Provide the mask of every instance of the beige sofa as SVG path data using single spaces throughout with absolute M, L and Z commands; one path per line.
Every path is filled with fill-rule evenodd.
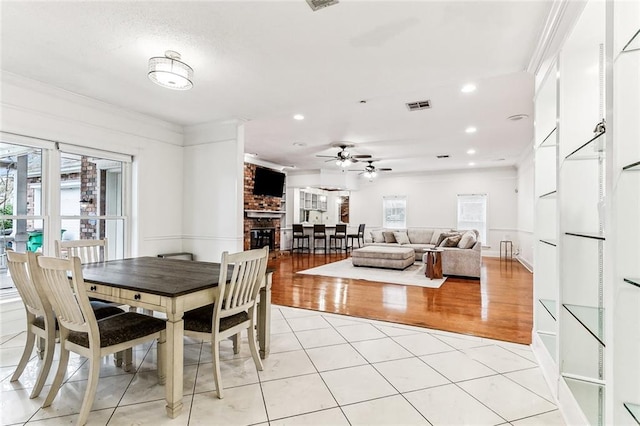
M 475 242 L 470 236 L 464 237 L 465 231 L 453 231 L 448 229 L 428 228 L 409 228 L 405 230 L 376 229 L 370 230 L 365 237 L 365 246 L 405 247 L 414 249 L 416 261 L 421 261 L 425 248 L 434 248 L 438 242 L 442 243 L 444 233 L 446 237 L 456 233 L 460 235 L 460 242 L 454 247 L 439 247 L 443 249 L 442 257 L 443 275 L 450 275 L 480 278 L 481 266 L 481 244 L 478 231 L 474 230 L 470 231 L 475 237 Z M 455 237 L 449 240 L 455 243 Z

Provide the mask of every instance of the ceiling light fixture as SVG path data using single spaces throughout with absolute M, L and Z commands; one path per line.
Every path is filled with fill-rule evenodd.
M 175 90 L 187 90 L 193 88 L 193 69 L 188 65 L 180 60 L 181 56 L 177 51 L 167 50 L 164 57 L 153 57 L 149 59 L 148 68 L 148 76 L 151 81 L 163 87 Z
M 461 88 L 461 92 L 466 93 L 470 93 L 475 91 L 476 90 L 476 86 L 472 83 L 467 83 Z
M 465 132 L 468 133 L 475 133 L 477 131 L 476 127 L 469 127 L 465 129 Z
M 476 153 L 476 150 L 472 148 L 472 149 L 467 150 L 467 152 L 465 152 L 469 155 L 472 155 Z
M 469 161 L 468 166 L 475 166 L 475 162 L 470 162 Z
M 296 120 L 304 120 L 304 116 L 301 114 L 297 114 L 292 117 Z

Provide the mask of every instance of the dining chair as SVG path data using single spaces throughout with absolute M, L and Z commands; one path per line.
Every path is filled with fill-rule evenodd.
M 61 258 L 67 258 L 76 257 L 80 258 L 81 263 L 91 263 L 104 262 L 108 261 L 108 238 L 94 240 L 90 239 L 78 240 L 71 240 L 67 241 L 59 240 L 55 240 L 55 256 Z
M 353 244 L 353 240 L 356 239 L 358 243 L 358 247 L 360 248 L 361 246 L 361 242 L 362 240 L 362 245 L 364 245 L 364 236 L 365 224 L 361 224 L 358 226 L 358 230 L 356 234 L 347 234 L 347 240 L 351 242 L 351 248 L 353 249 L 354 245 Z M 349 246 L 349 244 L 346 245 Z
M 27 323 L 26 329 L 27 333 L 25 347 L 23 353 L 16 369 L 10 380 L 12 382 L 19 379 L 31 357 L 36 337 L 39 339 L 39 345 L 43 350 L 38 349 L 38 356 L 43 360 L 33 389 L 29 398 L 36 398 L 40 393 L 51 368 L 55 347 L 55 340 L 58 335 L 58 327 L 53 310 L 43 291 L 36 286 L 33 279 L 30 265 L 37 262 L 37 258 L 41 254 L 32 252 L 22 253 L 7 250 L 7 266 L 12 279 L 25 306 Z M 99 319 L 125 312 L 112 305 L 99 302 L 90 302 L 95 315 Z M 124 354 L 124 358 L 131 358 L 131 352 Z
M 323 240 L 324 242 L 324 251 L 326 254 L 327 250 L 327 243 L 326 226 L 323 224 L 314 224 L 313 229 L 314 253 L 316 250 L 316 240 Z
M 158 340 L 157 351 L 158 377 L 160 384 L 165 382 L 165 358 L 166 324 L 165 320 L 133 312 L 124 312 L 98 320 L 91 306 L 85 286 L 80 259 L 74 256 L 69 259 L 40 256 L 31 265 L 31 274 L 37 287 L 43 292 L 55 312 L 59 328 L 60 348 L 60 357 L 56 374 L 48 394 L 42 407 L 50 406 L 58 392 L 66 372 L 70 350 L 89 359 L 89 370 L 87 386 L 77 422 L 78 426 L 85 424 L 95 397 L 100 369 L 100 359 L 106 355 L 125 350 L 154 339 Z
M 348 249 L 347 244 L 347 224 L 336 224 L 335 229 L 335 233 L 329 236 L 329 249 L 333 249 L 338 250 L 337 243 L 340 240 L 340 251 L 344 247 L 345 252 Z
M 269 250 L 268 246 L 258 249 L 230 254 L 225 251 L 222 255 L 218 284 L 219 290 L 219 297 L 214 303 L 185 313 L 183 318 L 185 335 L 211 341 L 214 381 L 217 391 L 218 398 L 223 399 L 223 387 L 221 382 L 220 363 L 220 342 L 230 337 L 234 337 L 234 352 L 238 353 L 239 334 L 243 329 L 247 329 L 250 350 L 257 369 L 262 371 L 263 367 L 257 348 L 255 331 L 257 310 L 257 300 L 259 292 L 265 278 L 266 268 Z
M 305 235 L 304 228 L 302 224 L 292 224 L 292 244 L 291 253 L 295 250 L 302 251 L 305 249 L 304 241 L 306 240 L 307 245 L 306 246 L 307 251 L 310 251 L 309 235 Z

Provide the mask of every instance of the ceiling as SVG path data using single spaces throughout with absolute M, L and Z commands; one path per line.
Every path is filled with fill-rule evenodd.
M 239 119 L 245 121 L 245 150 L 263 160 L 300 169 L 337 168 L 335 164 L 317 156 L 338 153 L 330 144 L 339 141 L 354 144 L 353 153 L 372 155 L 378 167 L 392 167 L 393 173 L 513 165 L 533 138 L 533 76 L 525 71 L 542 30 L 552 1 L 372 1 L 340 0 L 339 4 L 313 12 L 304 0 L 229 1 L 9 2 L 1 2 L 1 69 L 124 108 L 186 126 L 220 120 Z M 153 84 L 146 76 L 148 58 L 175 49 L 195 71 L 194 86 L 190 91 L 172 91 Z M 409 112 L 404 103 L 429 99 L 433 108 Z M 459 91 L 466 82 L 474 82 L 478 89 L 471 94 Z M 506 117 L 526 113 L 528 118 L 513 122 Z M 474 134 L 464 132 L 469 125 L 478 128 Z M 305 120 L 293 120 L 293 114 L 304 114 Z M 437 154 L 450 154 L 450 159 L 436 159 Z M 466 154 L 473 147 L 475 155 Z M 362 168 L 362 162 L 351 167 Z

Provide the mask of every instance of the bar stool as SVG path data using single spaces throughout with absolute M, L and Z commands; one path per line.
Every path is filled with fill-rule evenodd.
M 347 224 L 337 224 L 335 228 L 335 233 L 329 237 L 329 249 L 333 249 L 338 250 L 337 243 L 340 239 L 340 249 L 341 251 L 344 243 L 344 247 L 345 253 L 348 249 L 347 244 Z M 333 246 L 332 244 L 333 241 Z
M 326 254 L 327 250 L 327 241 L 326 228 L 324 224 L 314 224 L 313 230 L 314 250 L 315 253 L 316 249 L 316 240 L 324 240 L 324 251 Z
M 353 250 L 353 238 L 357 239 L 359 249 L 361 245 L 360 241 L 362 240 L 362 245 L 364 245 L 364 240 L 365 240 L 364 236 L 365 224 L 360 224 L 358 228 L 358 232 L 355 234 L 347 234 L 347 240 L 351 242 L 351 247 Z M 348 249 L 349 245 L 347 242 L 347 247 Z
M 310 252 L 309 235 L 304 235 L 304 229 L 302 224 L 293 224 L 292 227 L 293 231 L 292 236 L 292 245 L 291 252 L 293 253 L 294 250 L 303 251 L 305 248 L 304 241 L 306 240 L 307 244 L 306 245 L 306 250 Z

